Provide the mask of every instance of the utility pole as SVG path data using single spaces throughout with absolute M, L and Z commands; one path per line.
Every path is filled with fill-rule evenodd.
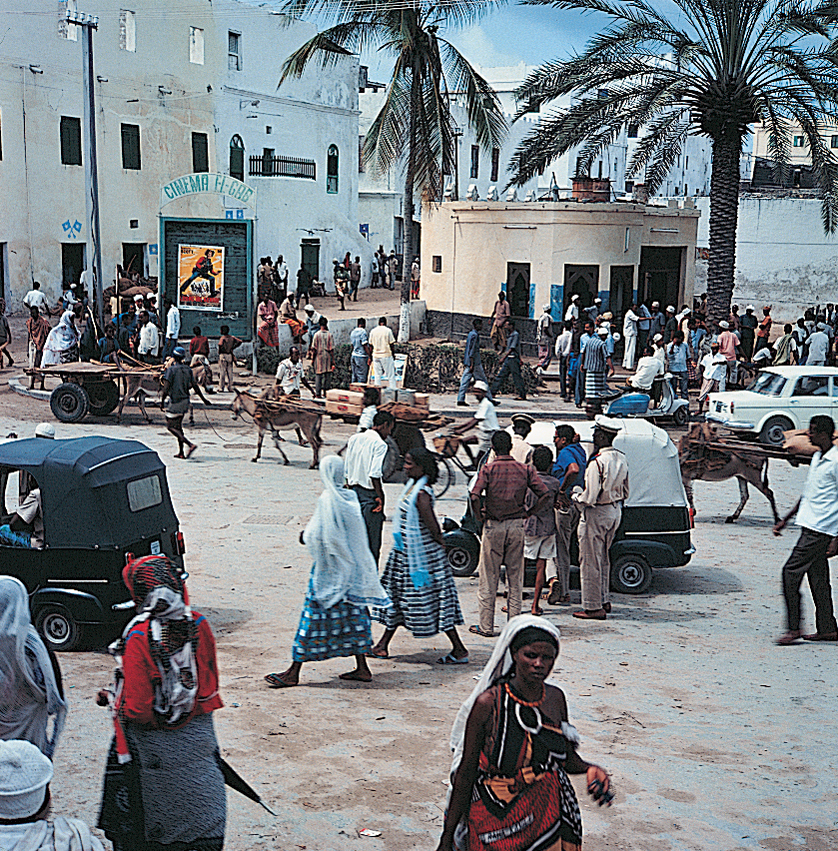
M 97 139 L 95 121 L 95 109 L 93 65 L 93 33 L 98 27 L 98 17 L 80 12 L 68 10 L 65 17 L 69 25 L 75 24 L 83 30 L 82 47 L 84 98 L 84 120 L 86 128 L 87 151 L 84 159 L 87 224 L 88 228 L 87 251 L 87 266 L 93 270 L 95 288 L 96 316 L 101 332 L 104 328 L 103 280 L 102 270 L 98 181 Z

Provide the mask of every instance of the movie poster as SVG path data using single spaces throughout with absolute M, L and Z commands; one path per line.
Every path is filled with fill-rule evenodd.
M 179 245 L 178 263 L 179 307 L 200 310 L 221 311 L 223 307 L 224 269 L 224 248 L 215 246 L 181 245 Z

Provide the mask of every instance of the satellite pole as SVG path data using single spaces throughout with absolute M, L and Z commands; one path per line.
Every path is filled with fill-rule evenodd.
M 75 24 L 83 29 L 82 47 L 84 98 L 84 120 L 86 128 L 87 151 L 84 159 L 86 206 L 88 233 L 87 245 L 88 251 L 87 262 L 94 275 L 94 295 L 97 319 L 100 330 L 104 329 L 103 278 L 102 270 L 98 180 L 97 139 L 95 121 L 95 106 L 93 80 L 93 33 L 98 27 L 98 17 L 76 11 L 67 10 L 66 17 L 68 24 Z

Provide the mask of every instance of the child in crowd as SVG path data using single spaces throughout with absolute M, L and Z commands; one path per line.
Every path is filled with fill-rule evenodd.
M 380 392 L 378 388 L 374 387 L 366 387 L 363 393 L 363 410 L 360 417 L 357 431 L 365 431 L 372 428 L 374 415 L 377 413 L 377 407 L 380 403 Z
M 41 366 L 44 346 L 51 329 L 49 321 L 40 315 L 37 305 L 30 307 L 30 316 L 26 324 L 28 340 L 29 367 L 33 369 Z M 36 376 L 33 372 L 30 376 L 29 389 L 34 389 Z M 44 391 L 44 375 L 40 374 L 40 389 Z
M 229 326 L 223 324 L 220 328 L 221 335 L 218 342 L 219 362 L 219 392 L 232 391 L 233 387 L 232 379 L 234 358 L 233 353 L 236 348 L 242 344 L 242 340 L 234 336 L 231 336 Z
M 532 460 L 541 480 L 548 489 L 551 498 L 547 505 L 541 512 L 527 517 L 524 526 L 525 537 L 524 550 L 524 557 L 535 560 L 537 569 L 531 614 L 539 616 L 543 613 L 539 604 L 545 581 L 547 560 L 556 557 L 556 532 L 555 502 L 560 488 L 560 482 L 550 474 L 553 463 L 553 454 L 550 448 L 542 444 L 534 448 Z M 537 499 L 532 491 L 528 491 L 525 500 L 526 509 L 531 509 Z
M 214 393 L 212 371 L 209 359 L 209 339 L 203 335 L 200 326 L 193 326 L 193 337 L 190 341 L 190 367 L 202 366 L 203 370 L 196 374 L 196 382 L 209 393 Z

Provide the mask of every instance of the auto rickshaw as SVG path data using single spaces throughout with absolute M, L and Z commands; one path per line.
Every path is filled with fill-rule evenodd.
M 16 507 L 30 491 L 40 488 L 45 545 L 41 548 L 8 545 L 0 539 L 0 573 L 18 577 L 28 589 L 33 623 L 54 650 L 66 651 L 77 647 L 86 629 L 95 625 L 111 631 L 123 628 L 133 614 L 134 605 L 120 575 L 129 557 L 163 553 L 183 570 L 184 544 L 169 492 L 164 465 L 154 450 L 137 441 L 92 436 L 62 440 L 40 438 L 15 440 L 0 444 L 0 524 L 6 523 Z
M 641 594 L 648 590 L 653 580 L 653 570 L 686 565 L 695 551 L 691 543 L 689 509 L 680 473 L 678 451 L 665 431 L 645 419 L 613 419 L 620 430 L 613 443 L 614 447 L 625 453 L 629 471 L 629 495 L 623 508 L 622 520 L 610 550 L 611 570 L 611 590 L 625 594 Z M 444 539 L 449 565 L 454 576 L 469 576 L 477 569 L 480 550 L 480 526 L 469 509 L 459 524 L 447 517 L 443 522 Z M 533 446 L 542 444 L 554 448 L 553 439 L 556 423 L 536 422 L 526 440 Z M 590 459 L 594 451 L 592 440 L 594 422 L 568 422 L 577 431 Z M 525 565 L 525 584 L 531 586 L 534 582 L 535 567 L 533 563 Z M 578 545 L 574 534 L 571 556 L 572 564 L 578 564 Z

